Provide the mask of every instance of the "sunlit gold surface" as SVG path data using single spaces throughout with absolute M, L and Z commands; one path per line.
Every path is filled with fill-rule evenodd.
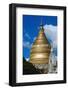
M 35 53 L 30 55 L 32 56 L 30 57 L 31 59 L 40 58 L 45 58 L 45 59 L 49 57 L 49 54 L 47 53 Z
M 43 27 L 41 28 L 40 29 L 38 36 L 34 42 L 31 49 L 30 56 L 30 62 L 34 64 L 48 64 L 49 62 L 49 57 L 51 48 L 50 44 L 49 44 L 47 39 L 44 33 L 44 31 Z

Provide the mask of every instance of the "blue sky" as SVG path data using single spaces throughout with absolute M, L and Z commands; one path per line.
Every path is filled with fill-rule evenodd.
M 37 36 L 39 31 L 39 27 L 41 22 L 41 17 L 42 19 L 43 24 L 44 26 L 44 30 L 45 28 L 49 29 L 47 28 L 51 29 L 49 27 L 53 28 L 52 29 L 52 30 L 48 32 L 49 31 L 45 31 L 47 32 L 46 36 L 47 35 L 48 40 L 52 42 L 53 44 L 53 41 L 56 41 L 52 39 L 56 36 L 52 35 L 55 36 L 51 39 L 50 37 L 52 37 L 51 34 L 53 34 L 49 32 L 52 32 L 56 30 L 54 30 L 57 25 L 57 16 L 43 16 L 29 15 L 23 15 L 22 18 L 23 25 L 21 26 L 23 26 L 22 31 L 23 29 L 23 55 L 25 58 L 29 58 L 30 54 L 31 45 L 32 45 L 34 41 Z M 56 34 L 56 33 L 52 33 L 54 34 Z

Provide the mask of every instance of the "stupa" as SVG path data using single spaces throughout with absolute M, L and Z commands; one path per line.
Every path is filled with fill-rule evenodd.
M 32 63 L 35 67 L 36 68 L 40 70 L 40 74 L 41 73 L 43 74 L 48 73 L 49 63 L 49 59 L 51 48 L 51 46 L 48 41 L 44 33 L 44 31 L 43 24 L 41 23 L 39 32 L 37 37 L 32 46 L 30 53 L 30 63 Z

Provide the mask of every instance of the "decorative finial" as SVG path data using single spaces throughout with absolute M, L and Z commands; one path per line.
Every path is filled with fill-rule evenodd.
M 41 16 L 41 21 L 40 28 L 43 28 L 43 21 Z
M 40 26 L 43 26 L 42 20 L 42 16 L 41 18 L 41 22 Z

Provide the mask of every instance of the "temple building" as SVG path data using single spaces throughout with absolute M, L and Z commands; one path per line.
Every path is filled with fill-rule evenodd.
M 42 23 L 40 26 L 40 29 L 37 37 L 32 46 L 30 53 L 30 63 L 32 63 L 35 67 L 35 68 L 39 69 L 41 74 L 43 74 L 48 73 L 49 65 L 49 58 L 51 50 L 51 46 L 48 41 L 44 33 L 44 29 Z

